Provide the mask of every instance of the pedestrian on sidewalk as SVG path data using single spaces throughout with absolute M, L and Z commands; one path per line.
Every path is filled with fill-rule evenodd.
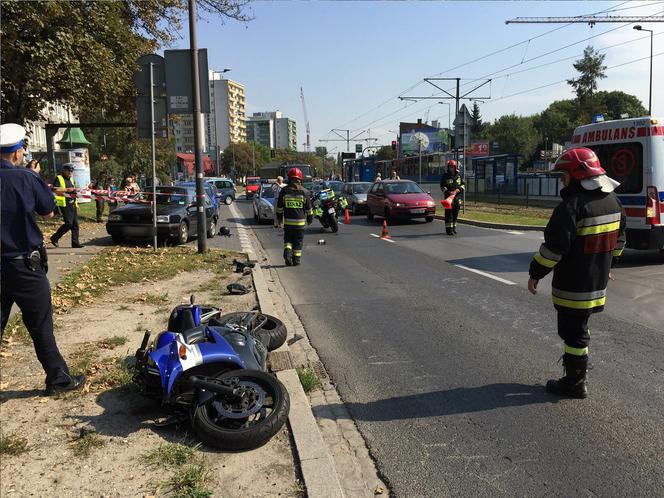
M 283 220 L 284 230 L 284 259 L 287 266 L 296 266 L 300 264 L 303 242 L 305 225 L 313 222 L 313 214 L 310 193 L 302 187 L 303 174 L 299 168 L 291 168 L 288 173 L 289 183 L 281 191 L 276 206 L 276 215 L 280 224 Z
M 1 318 L 0 339 L 5 330 L 13 304 L 17 304 L 22 313 L 23 321 L 32 339 L 37 356 L 46 374 L 46 395 L 78 389 L 85 384 L 85 376 L 71 376 L 66 363 L 59 351 L 54 336 L 50 285 L 46 276 L 47 266 L 47 255 L 43 243 L 43 236 L 37 225 L 35 213 L 50 218 L 56 206 L 52 193 L 42 179 L 33 170 L 18 167 L 23 162 L 25 129 L 20 125 L 8 123 L 0 125 L 0 200 L 2 224 L 0 224 L 0 310 Z
M 375 177 L 375 182 L 380 182 L 382 181 L 382 177 L 380 172 L 378 172 L 376 178 Z
M 620 184 L 606 175 L 595 152 L 588 148 L 578 147 L 563 152 L 554 165 L 554 171 L 562 172 L 562 201 L 555 209 L 544 231 L 544 240 L 530 264 L 528 290 L 535 295 L 539 280 L 553 270 L 552 291 L 553 304 L 557 311 L 558 334 L 564 341 L 563 363 L 565 375 L 558 380 L 548 380 L 546 387 L 549 392 L 568 397 L 583 398 L 587 396 L 586 376 L 588 361 L 588 348 L 590 339 L 588 321 L 591 314 L 603 311 L 612 258 L 621 254 L 625 244 L 625 212 L 613 190 Z
M 281 191 L 284 186 L 284 180 L 283 176 L 277 176 L 276 182 L 272 185 L 273 197 L 275 200 L 275 208 L 276 206 L 276 202 L 278 199 Z M 275 213 L 274 222 L 274 228 L 282 228 L 282 224 L 278 220 L 278 218 Z
M 400 180 L 400 178 L 395 168 L 391 173 L 390 180 Z
M 85 247 L 79 242 L 78 202 L 77 197 L 70 195 L 76 193 L 76 181 L 72 178 L 73 166 L 70 162 L 63 165 L 61 174 L 56 177 L 53 183 L 55 194 L 55 201 L 58 208 L 63 219 L 63 223 L 55 233 L 51 236 L 50 241 L 55 247 L 59 247 L 59 239 L 69 231 L 71 231 L 71 248 L 80 248 Z
M 89 188 L 95 190 L 107 190 L 110 184 L 106 181 L 105 172 L 99 172 L 96 180 L 89 185 Z M 102 219 L 105 205 L 105 201 L 103 195 L 95 195 L 96 213 L 96 219 L 97 223 L 101 223 L 104 220 Z
M 443 193 L 443 197 L 447 198 L 453 194 L 456 194 L 452 202 L 452 209 L 445 209 L 445 222 L 446 234 L 450 236 L 456 235 L 456 228 L 459 210 L 460 210 L 460 201 L 459 196 L 465 189 L 465 185 L 461 176 L 458 171 L 458 166 L 456 160 L 449 160 L 447 163 L 447 172 L 441 177 L 440 187 Z

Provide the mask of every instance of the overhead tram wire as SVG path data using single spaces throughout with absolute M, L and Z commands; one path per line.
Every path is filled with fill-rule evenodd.
M 633 23 L 626 23 L 626 24 L 615 27 L 597 34 L 566 45 L 557 49 L 549 51 L 544 54 L 532 57 L 523 63 L 518 63 L 487 74 L 481 77 L 470 79 L 463 83 L 461 87 L 466 87 L 478 81 L 506 70 L 526 64 L 533 61 L 547 56 L 575 45 L 585 42 L 589 40 L 606 34 L 616 30 L 624 28 L 632 24 Z M 419 103 L 414 101 L 412 104 L 393 111 L 355 129 L 358 130 L 369 127 L 381 122 L 386 118 L 392 116 L 400 111 Z M 442 92 L 432 93 L 432 96 L 441 95 L 444 93 Z M 634 41 L 633 39 L 628 42 L 624 42 L 612 46 L 616 46 Z M 509 75 L 504 75 L 502 76 L 497 76 L 492 79 L 498 79 Z M 447 90 L 452 91 L 453 87 Z M 509 74 L 518 74 L 516 72 Z M 543 67 L 541 65 L 536 67 Z
M 440 72 L 428 77 L 435 77 L 474 63 L 512 49 L 524 44 L 528 44 L 533 40 L 543 37 L 573 24 L 573 22 L 565 25 L 557 27 L 535 36 L 495 51 L 483 56 L 453 67 Z M 339 128 L 342 128 L 380 108 L 387 104 L 423 83 L 422 78 L 420 80 L 404 90 L 392 96 L 380 104 L 373 107 L 361 114 L 343 123 Z M 627 0 L 613 7 L 601 10 L 587 15 L 595 15 L 610 11 L 631 2 Z M 626 8 L 628 9 L 638 8 L 648 6 L 640 5 Z M 354 130 L 360 130 L 363 127 L 359 127 Z M 664 3 L 663 1 L 657 3 Z

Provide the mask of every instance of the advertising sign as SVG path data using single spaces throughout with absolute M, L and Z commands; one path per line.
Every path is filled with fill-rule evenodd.
M 401 133 L 401 150 L 400 154 L 404 156 L 409 155 L 415 155 L 419 154 L 418 141 L 412 137 L 417 133 L 421 133 L 427 136 L 429 142 L 427 146 L 422 148 L 422 154 L 428 154 L 436 152 L 446 152 L 448 149 L 448 135 L 446 131 L 442 129 L 436 130 L 424 130 L 413 129 L 412 131 Z
M 90 171 L 89 154 L 87 148 L 76 149 L 68 150 L 69 160 L 68 162 L 73 165 L 73 169 L 72 176 L 78 188 L 82 189 L 86 189 L 90 183 Z M 91 202 L 91 199 L 79 197 L 78 202 L 80 203 Z
M 478 156 L 489 156 L 489 141 L 472 141 L 470 146 L 466 150 L 466 155 L 471 157 Z

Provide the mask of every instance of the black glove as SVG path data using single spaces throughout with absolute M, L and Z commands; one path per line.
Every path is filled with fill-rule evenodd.
M 307 225 L 308 225 L 312 224 L 313 220 L 313 215 L 307 215 L 306 220 L 307 221 Z

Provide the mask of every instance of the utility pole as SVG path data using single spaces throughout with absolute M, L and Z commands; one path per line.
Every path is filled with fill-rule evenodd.
M 205 253 L 207 249 L 205 205 L 205 194 L 203 180 L 203 171 L 201 141 L 202 136 L 201 123 L 201 113 L 199 69 L 199 62 L 197 42 L 196 23 L 196 0 L 189 0 L 189 23 L 192 78 L 193 112 L 194 142 L 196 188 L 197 230 L 198 253 Z
M 153 181 L 152 190 L 153 196 L 152 200 L 153 220 L 153 244 L 154 252 L 157 252 L 157 207 L 156 184 L 156 153 L 155 130 L 154 101 L 154 63 L 150 62 L 149 64 L 150 78 L 150 103 L 151 137 L 152 167 L 152 173 Z

